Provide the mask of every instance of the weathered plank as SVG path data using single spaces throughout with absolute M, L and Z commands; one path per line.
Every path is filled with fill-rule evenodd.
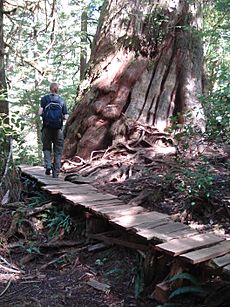
M 146 210 L 142 207 L 138 206 L 132 207 L 134 206 L 125 205 L 121 205 L 123 206 L 117 206 L 107 207 L 101 208 L 100 212 L 108 217 L 109 219 L 118 218 L 122 216 L 130 216 L 138 214 L 145 211 Z
M 225 240 L 215 245 L 210 247 L 197 250 L 184 254 L 183 254 L 179 256 L 187 260 L 193 264 L 195 264 L 207 261 L 215 257 L 217 257 L 225 254 L 229 252 L 230 252 L 230 241 Z
M 96 211 L 100 211 L 100 208 L 103 208 L 111 206 L 119 206 L 126 205 L 123 202 L 118 199 L 112 199 L 108 200 L 96 200 L 92 202 L 93 201 L 84 201 L 84 205 L 89 207 Z
M 35 176 L 32 178 L 36 179 L 39 183 L 43 183 L 47 185 L 52 185 L 50 184 L 54 185 L 59 184 L 64 181 L 62 179 L 58 177 L 59 178 L 53 178 L 52 176 L 40 177 Z
M 36 173 L 43 172 L 44 174 L 44 169 L 45 171 L 44 167 L 39 166 L 35 166 L 21 165 L 20 168 L 22 172 L 28 172 L 29 174 L 32 173 Z
M 191 233 L 192 231 L 188 226 L 181 223 L 173 222 L 171 222 L 171 221 L 166 224 L 157 226 L 157 227 L 149 229 L 143 229 L 138 231 L 137 234 L 147 239 L 147 240 L 156 239 L 163 241 L 167 241 L 172 239 L 176 237 L 181 237 L 181 232 L 186 229 L 187 233 Z
M 85 201 L 90 202 L 90 201 L 93 202 L 96 200 L 102 200 L 106 199 L 107 200 L 116 199 L 116 197 L 112 195 L 108 194 L 104 194 L 98 193 L 97 195 L 83 194 L 73 195 L 75 194 L 67 194 L 63 193 L 62 196 L 66 199 L 70 201 L 78 204 Z
M 207 234 L 200 234 L 190 237 L 183 238 L 179 239 L 174 239 L 168 242 L 159 244 L 155 246 L 156 249 L 162 251 L 166 252 L 174 256 L 177 256 L 193 250 L 207 246 L 216 244 L 224 240 L 224 239 L 220 238 L 215 235 L 206 233 Z
M 229 253 L 225 255 L 220 257 L 214 258 L 211 263 L 215 265 L 213 266 L 221 267 L 225 266 L 229 264 L 230 264 L 230 253 Z M 230 240 L 229 243 L 230 245 Z
M 230 274 L 230 264 L 227 265 L 223 267 L 223 271 L 228 274 Z
M 90 185 L 76 185 L 76 184 L 69 182 L 63 181 L 56 184 L 48 185 L 44 187 L 42 187 L 42 189 L 51 190 L 49 189 L 54 190 L 60 188 L 64 191 L 65 189 L 69 191 L 71 189 L 73 189 L 77 191 L 83 191 L 81 190 L 90 191 L 88 192 L 94 191 L 98 192 L 98 190 Z
M 146 229 L 152 229 L 157 227 L 160 226 L 167 224 L 171 221 L 169 217 L 165 217 L 167 218 L 160 219 L 155 221 L 145 222 L 141 224 L 135 226 L 135 230 L 138 231 L 140 231 Z
M 61 189 L 62 194 L 67 195 L 88 195 L 86 194 L 95 195 L 102 195 L 102 196 L 105 194 L 100 193 L 96 190 L 86 189 L 77 189 L 73 187 L 71 188 L 62 188 L 62 191 Z M 115 199 L 115 196 L 114 197 Z
M 89 194 L 93 195 L 100 194 L 95 190 L 88 189 L 90 190 L 84 189 L 75 189 L 77 188 L 70 186 L 72 187 L 60 187 L 58 184 L 56 187 L 48 188 L 44 187 L 43 190 L 48 192 L 52 194 L 56 194 L 75 195 L 85 195 Z
M 156 212 L 149 212 L 147 213 L 139 214 L 135 216 L 126 216 L 112 219 L 111 221 L 121 226 L 126 228 L 128 227 L 132 227 L 143 223 L 144 222 L 156 221 L 162 219 L 166 218 L 167 216 L 168 215 Z

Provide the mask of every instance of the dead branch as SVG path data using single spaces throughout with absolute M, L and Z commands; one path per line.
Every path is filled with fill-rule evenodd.
M 4 290 L 0 293 L 0 297 L 4 295 L 4 294 L 8 289 L 12 282 L 12 280 L 10 279 L 7 284 L 7 285 Z
M 104 291 L 102 292 L 108 293 L 110 292 L 111 286 L 103 283 L 101 283 L 93 279 L 91 279 L 87 282 L 85 283 L 87 284 L 95 289 L 99 290 L 100 291 Z
M 38 244 L 37 247 L 46 248 L 53 248 L 68 247 L 72 247 L 78 245 L 84 244 L 85 242 L 85 240 L 74 241 L 68 240 L 61 240 L 63 241 L 50 242 Z
M 4 272 L 15 273 L 17 274 L 22 273 L 20 271 L 7 267 L 1 264 L 0 265 L 0 270 L 3 270 Z
M 5 258 L 0 255 L 0 260 L 5 263 L 8 267 L 13 269 L 14 270 L 18 271 L 19 269 L 15 266 L 7 261 Z
M 0 208 L 4 210 L 5 210 L 9 208 L 9 209 L 13 210 L 12 209 L 21 207 L 25 207 L 25 203 L 23 202 L 22 202 L 18 201 L 20 202 L 7 203 L 7 204 L 4 208 Z
M 26 216 L 29 217 L 35 215 L 52 207 L 53 205 L 53 203 L 51 202 L 47 202 L 49 203 L 46 203 L 43 205 L 39 207 L 37 207 L 33 209 L 26 212 Z
M 57 258 L 52 260 L 49 262 L 45 264 L 40 267 L 40 270 L 44 270 L 49 266 L 56 263 L 57 262 L 62 259 L 66 257 L 66 254 L 62 255 L 58 257 Z
M 146 245 L 126 241 L 111 237 L 108 237 L 104 235 L 96 234 L 88 234 L 88 237 L 94 239 L 99 240 L 111 245 L 118 245 L 126 247 L 137 250 L 146 251 L 148 248 L 148 246 Z

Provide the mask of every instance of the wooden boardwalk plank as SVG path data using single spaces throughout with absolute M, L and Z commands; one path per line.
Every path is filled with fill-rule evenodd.
M 85 194 L 77 194 L 79 195 L 72 194 L 68 194 L 62 193 L 62 195 L 65 199 L 77 204 L 78 204 L 85 201 L 90 202 L 94 202 L 96 200 L 109 200 L 116 199 L 116 197 L 112 195 L 108 194 L 104 194 L 98 193 L 97 195 Z
M 194 234 L 194 230 L 193 232 L 187 225 L 170 221 L 166 224 L 150 229 L 143 229 L 138 231 L 137 234 L 143 237 L 144 237 L 148 240 L 157 239 L 163 241 L 163 242 L 168 241 L 174 238 L 181 237 L 182 230 L 183 232 L 185 229 L 187 234 Z
M 75 189 L 75 187 L 70 187 L 60 188 L 58 185 L 56 188 L 52 188 L 46 189 L 47 188 L 42 189 L 52 194 L 56 194 L 75 195 L 85 195 L 89 194 L 93 195 L 97 195 L 100 194 L 96 191 L 95 190 Z
M 223 267 L 223 271 L 228 274 L 230 274 L 230 264 L 227 265 Z
M 109 219 L 118 218 L 120 217 L 129 215 L 130 216 L 136 215 L 143 212 L 145 209 L 142 207 L 138 206 L 134 207 L 130 206 L 124 209 L 125 205 L 122 206 L 119 206 L 107 207 L 101 209 L 101 212 L 106 215 Z
M 57 189 L 59 188 L 63 190 L 68 189 L 73 189 L 77 191 L 86 190 L 90 192 L 93 191 L 98 191 L 97 189 L 89 185 L 80 185 L 68 182 L 64 182 L 64 181 L 58 184 L 50 185 L 45 186 L 47 187 L 42 187 L 48 190 L 51 189 Z
M 91 212 L 102 216 L 111 222 L 116 224 L 128 230 L 131 230 L 139 236 L 149 240 L 153 239 L 165 242 L 152 247 L 162 252 L 168 253 L 173 256 L 180 256 L 181 259 L 186 260 L 194 264 L 204 262 L 214 259 L 210 262 L 214 264 L 218 267 L 221 267 L 224 271 L 230 273 L 230 242 L 224 239 L 208 233 L 200 234 L 196 231 L 181 223 L 173 222 L 168 215 L 157 212 L 146 212 L 146 208 L 139 206 L 131 206 L 124 203 L 115 196 L 107 193 L 101 193 L 91 185 L 86 183 L 80 183 L 76 184 L 65 180 L 65 175 L 61 174 L 57 179 L 50 176 L 45 175 L 45 169 L 40 166 L 21 166 L 21 171 L 37 181 L 43 190 L 52 194 L 56 194 L 75 205 L 81 206 L 82 208 L 87 209 Z
M 40 188 L 45 191 L 46 191 L 51 194 L 80 194 L 93 194 L 98 193 L 97 189 L 93 188 L 92 186 L 86 187 L 79 187 L 79 186 L 72 183 L 70 183 L 64 184 L 63 182 L 60 184 L 51 185 L 43 186 Z
M 102 195 L 102 198 L 99 199 L 103 199 L 103 195 L 106 195 L 98 192 L 98 191 L 91 189 L 93 190 L 77 189 L 73 188 L 69 189 L 63 188 L 61 191 L 62 194 L 67 196 L 68 195 L 93 195 L 91 196 L 96 195 Z M 112 198 L 116 198 L 116 197 L 111 194 L 114 197 Z M 107 195 L 108 197 L 108 194 Z
M 225 255 L 220 257 L 214 258 L 212 261 L 213 264 L 218 267 L 222 267 L 227 265 L 230 264 L 230 253 L 229 253 Z M 230 245 L 230 240 L 229 243 Z
M 223 238 L 218 237 L 215 235 L 207 233 L 203 234 L 199 234 L 195 236 L 183 238 L 181 239 L 174 239 L 168 242 L 156 245 L 156 249 L 162 251 L 166 252 L 174 256 L 177 256 L 185 253 L 192 250 L 204 247 L 210 245 L 218 243 L 224 240 Z
M 210 247 L 197 250 L 184 254 L 183 254 L 179 256 L 187 260 L 193 264 L 195 264 L 207 261 L 215 257 L 217 257 L 225 254 L 229 252 L 230 252 L 230 241 L 225 240 L 215 245 Z
M 34 177 L 40 184 L 47 185 L 53 184 L 54 185 L 58 185 L 62 182 L 64 181 L 60 178 L 55 178 L 49 177 L 51 178 L 47 177 L 49 178 L 38 178 Z
M 92 189 L 97 191 L 97 189 L 93 187 L 92 186 L 87 184 L 88 185 L 82 184 L 75 184 L 71 182 L 65 181 L 60 181 L 62 182 L 54 183 L 52 185 L 52 181 L 51 184 L 46 186 L 47 187 L 43 187 L 41 188 L 51 189 L 60 187 L 61 188 L 69 188 L 67 187 L 73 188 L 73 187 L 77 189 L 83 189 L 81 188 L 88 189 L 86 188 Z
M 96 211 L 100 211 L 100 208 L 102 208 L 110 206 L 118 206 L 127 205 L 118 199 L 111 199 L 109 200 L 96 200 L 92 202 L 93 201 L 84 201 L 84 205 L 91 207 L 92 209 Z
M 168 217 L 154 221 L 149 222 L 145 222 L 141 224 L 137 225 L 135 225 L 135 227 L 132 228 L 135 229 L 136 232 L 148 229 L 153 229 L 159 226 L 161 226 L 167 224 L 171 221 L 170 218 L 166 218 Z M 129 229 L 131 228 L 126 228 Z
M 120 203 L 116 204 L 112 204 L 112 205 L 105 204 L 107 205 L 102 205 L 100 206 L 91 204 L 92 211 L 93 209 L 95 212 L 99 212 L 106 213 L 120 211 L 128 210 L 133 207 L 131 206 L 126 204 Z
M 126 228 L 128 227 L 132 227 L 143 223 L 144 222 L 156 221 L 168 217 L 166 214 L 164 214 L 156 212 L 146 212 L 148 213 L 139 214 L 135 216 L 126 216 L 119 218 L 112 219 L 111 221 L 121 226 Z

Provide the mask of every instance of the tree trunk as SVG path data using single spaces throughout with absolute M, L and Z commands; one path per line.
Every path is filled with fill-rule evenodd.
M 4 13 L 3 5 L 4 1 L 2 0 L 0 0 L 0 101 L 1 99 L 0 108 L 0 113 L 2 118 L 2 116 L 4 117 L 9 115 L 9 109 L 8 102 L 6 98 L 6 88 L 5 67 L 4 59 L 5 53 L 4 43 L 3 30 L 3 19 Z
M 7 89 L 5 73 L 5 54 L 3 28 L 4 24 L 3 20 L 4 14 L 4 1 L 0 0 L 0 123 L 2 128 L 6 123 L 8 126 L 9 122 L 9 105 L 7 99 Z M 10 142 L 9 138 L 4 135 L 2 136 L 1 137 L 1 142 L 0 146 L 1 150 L 1 154 L 3 154 L 3 158 L 2 156 L 1 159 L 6 157 L 10 149 Z M 0 166 L 2 166 L 2 163 L 0 163 Z
M 80 57 L 80 80 L 83 80 L 85 76 L 86 65 L 87 61 L 87 52 L 86 48 L 87 42 L 87 29 L 88 17 L 86 8 L 84 7 L 81 14 L 81 38 Z
M 186 123 L 186 112 L 190 112 L 189 119 L 194 127 L 204 130 L 204 119 L 202 107 L 197 97 L 202 93 L 202 47 L 199 34 L 201 18 L 201 10 L 199 1 L 170 1 L 162 0 L 158 1 L 136 0 L 110 0 L 105 2 L 102 9 L 91 58 L 91 64 L 87 79 L 82 85 L 82 90 L 77 98 L 79 102 L 76 106 L 67 123 L 67 132 L 65 141 L 64 156 L 69 158 L 77 154 L 86 159 L 93 150 L 105 148 L 112 143 L 114 137 L 127 118 L 145 124 L 151 125 L 162 131 L 170 125 L 170 117 L 179 115 L 178 121 L 182 124 Z

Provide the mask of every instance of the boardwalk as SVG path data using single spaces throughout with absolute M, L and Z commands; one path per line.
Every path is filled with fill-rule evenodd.
M 148 243 L 153 245 L 153 249 L 166 253 L 174 257 L 178 257 L 182 260 L 194 264 L 207 262 L 226 273 L 230 274 L 230 240 L 215 235 L 211 233 L 200 233 L 186 225 L 178 222 L 173 222 L 168 215 L 156 212 L 149 212 L 141 206 L 133 206 L 125 204 L 115 196 L 111 194 L 98 192 L 97 189 L 89 184 L 75 184 L 64 180 L 64 175 L 54 179 L 44 175 L 44 168 L 38 166 L 34 167 L 24 166 L 21 169 L 22 173 L 36 180 L 41 185 L 41 189 L 53 195 L 58 195 L 66 201 L 85 210 L 89 211 L 98 216 L 101 216 L 111 223 L 118 225 L 126 230 L 126 229 L 140 237 L 146 239 Z

